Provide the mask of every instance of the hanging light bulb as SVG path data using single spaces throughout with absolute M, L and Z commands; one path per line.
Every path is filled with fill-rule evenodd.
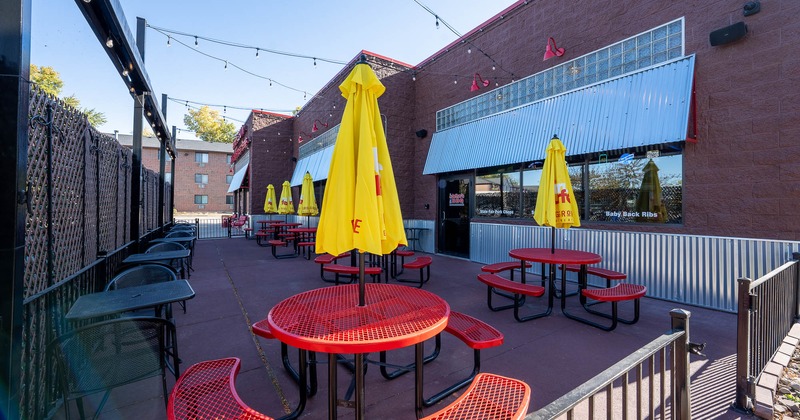
M 109 36 L 106 41 L 105 44 L 107 47 L 108 48 L 113 48 L 114 44 L 114 43 L 113 39 Z
M 492 69 L 493 71 L 497 69 L 496 68 L 493 64 Z
M 303 100 L 306 100 L 307 96 L 307 94 L 305 91 L 304 94 Z
M 197 47 L 198 43 L 198 38 L 199 37 L 195 36 L 195 44 Z
M 227 60 L 225 60 L 225 64 L 224 68 L 226 71 L 228 67 L 228 63 Z
M 257 59 L 259 57 L 259 53 L 260 49 L 258 47 L 256 50 L 256 55 L 255 55 Z
M 269 86 L 272 87 L 272 79 L 269 79 Z
M 167 45 L 167 46 L 171 46 L 171 36 L 168 36 Z
M 316 58 L 313 58 L 313 65 L 315 69 L 317 65 L 317 63 Z
M 471 54 L 471 47 L 468 47 L 468 51 L 467 49 L 468 54 Z
M 436 20 L 435 22 L 436 28 L 437 29 L 439 29 L 439 20 L 438 16 L 435 16 Z
M 457 82 L 457 75 L 454 79 L 454 84 L 457 84 L 458 80 Z

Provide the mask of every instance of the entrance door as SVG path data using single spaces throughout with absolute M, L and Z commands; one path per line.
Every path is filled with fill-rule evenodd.
M 469 257 L 470 223 L 470 187 L 471 179 L 467 174 L 439 179 L 438 183 L 439 191 L 439 211 L 440 223 L 438 243 L 438 252 L 451 255 L 467 258 Z

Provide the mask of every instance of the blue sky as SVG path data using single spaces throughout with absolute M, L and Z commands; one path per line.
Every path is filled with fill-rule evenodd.
M 442 23 L 437 30 L 434 17 L 413 0 L 374 1 L 354 0 L 334 2 L 318 0 L 300 1 L 236 1 L 225 4 L 202 0 L 120 0 L 131 31 L 136 32 L 136 17 L 142 17 L 152 26 L 231 42 L 347 62 L 363 49 L 414 65 L 457 39 Z M 193 37 L 178 36 L 167 45 L 167 37 L 151 28 L 146 31 L 145 65 L 159 100 L 164 92 L 170 97 L 203 103 L 255 108 L 290 113 L 291 109 L 301 106 L 344 66 L 318 61 L 315 67 L 312 60 L 275 55 L 260 51 L 257 58 L 254 50 L 221 46 L 199 39 L 196 48 Z M 81 106 L 98 110 L 106 115 L 109 122 L 98 128 L 104 132 L 132 133 L 133 102 L 125 86 L 74 1 L 32 0 L 31 64 L 55 67 L 64 81 L 63 97 L 74 94 L 81 102 Z M 478 1 L 470 0 L 419 0 L 463 35 L 512 4 L 515 0 Z M 301 91 L 297 92 L 247 74 L 223 63 L 181 46 L 178 41 L 254 73 Z M 183 128 L 184 105 L 168 101 L 167 124 Z M 238 127 L 250 112 L 245 110 L 216 108 Z M 191 133 L 179 131 L 178 138 L 194 138 Z M 478 45 L 488 53 L 492 53 L 492 45 Z M 530 52 L 540 54 L 538 46 Z

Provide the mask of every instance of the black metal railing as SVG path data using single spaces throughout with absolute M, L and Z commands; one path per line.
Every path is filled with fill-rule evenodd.
M 793 260 L 785 264 L 756 280 L 745 278 L 738 279 L 737 344 L 736 379 L 736 399 L 734 403 L 735 408 L 742 411 L 752 411 L 755 400 L 755 386 L 763 370 L 779 348 L 800 313 L 798 296 L 800 292 L 800 253 L 793 253 Z
M 565 416 L 569 419 L 624 418 L 668 418 L 686 420 L 691 419 L 689 360 L 689 352 L 700 347 L 689 342 L 689 324 L 690 312 L 678 308 L 670 312 L 672 328 L 662 335 L 588 381 L 539 410 L 528 415 L 525 420 L 548 420 Z

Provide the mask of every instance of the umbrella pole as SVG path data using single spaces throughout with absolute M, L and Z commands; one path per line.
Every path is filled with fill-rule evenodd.
M 365 269 L 364 252 L 358 249 L 359 263 L 359 276 L 358 280 L 359 292 L 359 306 L 365 306 Z
M 555 252 L 555 231 L 556 231 L 555 227 L 551 227 L 551 254 L 554 254 Z

